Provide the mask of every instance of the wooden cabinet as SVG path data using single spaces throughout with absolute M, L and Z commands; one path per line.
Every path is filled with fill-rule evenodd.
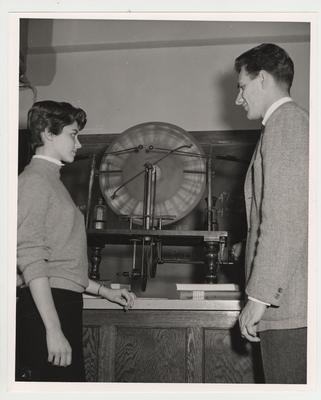
M 262 374 L 258 352 L 258 348 L 242 340 L 236 326 L 239 311 L 227 310 L 213 310 L 199 309 L 195 310 L 181 309 L 136 309 L 125 312 L 119 309 L 101 309 L 84 309 L 84 350 L 87 381 L 95 382 L 130 382 L 183 383 L 191 382 L 198 383 L 249 383 L 262 382 Z

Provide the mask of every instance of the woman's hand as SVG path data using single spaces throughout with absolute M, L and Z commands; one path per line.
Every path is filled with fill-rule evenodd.
M 126 289 L 111 289 L 104 286 L 101 286 L 100 290 L 99 291 L 100 296 L 110 301 L 118 304 L 122 306 L 126 310 L 133 307 L 136 297 L 134 293 L 130 292 Z
M 29 287 L 38 310 L 40 314 L 46 330 L 46 336 L 48 355 L 48 361 L 56 366 L 67 366 L 71 364 L 72 360 L 72 350 L 70 345 L 62 331 L 60 322 L 53 299 L 51 289 L 49 285 L 49 281 L 47 277 L 39 277 L 41 278 L 36 278 L 30 281 Z M 36 347 L 37 343 L 35 343 Z
M 126 289 L 114 289 L 108 288 L 101 283 L 89 279 L 89 283 L 86 289 L 86 292 L 92 294 L 100 296 L 110 301 L 118 304 L 122 306 L 126 310 L 133 307 L 136 297 L 134 293 L 130 292 Z
M 50 329 L 46 331 L 47 346 L 48 352 L 48 361 L 53 365 L 58 366 L 65 367 L 71 364 L 72 360 L 72 349 L 68 341 L 65 337 L 61 329 Z

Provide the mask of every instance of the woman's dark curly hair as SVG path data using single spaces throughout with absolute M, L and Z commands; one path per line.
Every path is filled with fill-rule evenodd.
M 76 121 L 78 125 L 79 130 L 82 130 L 85 125 L 87 120 L 85 111 L 80 108 L 73 107 L 70 103 L 64 102 L 59 102 L 48 100 L 36 102 L 28 112 L 28 128 L 31 133 L 31 145 L 34 151 L 38 147 L 42 146 L 43 144 L 41 137 L 41 133 L 47 128 L 53 135 L 59 135 L 65 126 L 69 125 Z

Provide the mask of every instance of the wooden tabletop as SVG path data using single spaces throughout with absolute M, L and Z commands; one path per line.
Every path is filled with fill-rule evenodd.
M 133 310 L 197 310 L 236 311 L 240 311 L 242 303 L 237 293 L 231 294 L 222 298 L 206 300 L 195 300 L 189 299 L 185 300 L 177 299 L 155 298 L 137 298 L 134 305 Z M 84 302 L 84 309 L 95 309 L 118 310 L 122 310 L 121 306 L 98 297 L 84 294 L 83 296 Z

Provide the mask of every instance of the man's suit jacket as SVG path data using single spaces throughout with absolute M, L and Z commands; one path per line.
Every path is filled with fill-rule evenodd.
M 245 259 L 246 281 L 246 294 L 270 304 L 258 326 L 258 331 L 270 329 L 289 329 L 307 326 L 307 260 L 308 238 L 308 166 L 309 144 L 309 125 L 308 114 L 292 101 L 282 105 L 272 113 L 267 122 L 251 161 L 246 177 L 244 191 L 247 216 L 248 232 Z

